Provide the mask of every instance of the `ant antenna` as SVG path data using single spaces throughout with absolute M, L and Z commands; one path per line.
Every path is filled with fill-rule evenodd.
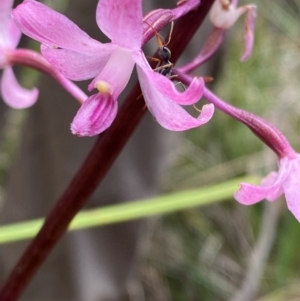
M 174 21 L 172 21 L 171 24 L 171 26 L 168 38 L 168 42 L 164 44 L 166 45 L 163 46 L 166 46 L 170 43 L 173 31 L 174 25 Z
M 174 26 L 174 21 L 171 22 L 171 27 L 170 32 L 168 37 L 168 41 L 169 42 L 165 43 L 164 39 L 152 25 L 146 21 L 142 21 L 144 22 L 155 31 L 155 35 L 156 35 L 157 42 L 160 48 L 161 48 L 168 45 L 170 43 L 171 39 Z

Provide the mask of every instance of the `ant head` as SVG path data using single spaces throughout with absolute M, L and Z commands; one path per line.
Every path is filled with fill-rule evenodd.
M 158 53 L 162 60 L 167 61 L 169 61 L 171 57 L 171 53 L 170 49 L 165 46 L 161 46 L 163 47 L 159 47 Z

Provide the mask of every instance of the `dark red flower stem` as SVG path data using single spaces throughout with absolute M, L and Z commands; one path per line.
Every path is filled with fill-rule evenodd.
M 46 219 L 41 229 L 37 235 L 29 245 L 12 271 L 0 292 L 0 301 L 13 301 L 17 300 L 32 278 L 35 273 L 53 249 L 58 241 L 67 230 L 68 226 L 74 217 L 85 204 L 106 174 L 140 121 L 146 112 L 142 98 L 138 99 L 141 92 L 138 85 L 136 85 L 121 108 L 116 119 L 110 128 L 99 137 L 92 150 L 83 164 L 75 176 Z M 199 8 L 186 15 L 176 22 L 174 33 L 172 40 L 168 47 L 172 50 L 172 58 L 174 63 L 177 60 L 196 31 L 201 24 L 214 0 L 203 0 Z

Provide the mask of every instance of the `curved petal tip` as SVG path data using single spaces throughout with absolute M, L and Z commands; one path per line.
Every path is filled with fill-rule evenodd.
M 244 52 L 240 59 L 242 62 L 246 60 L 251 56 L 254 43 L 255 19 L 256 21 L 256 6 L 254 5 L 248 5 L 247 7 L 248 9 L 245 21 L 245 29 L 244 33 L 245 47 Z
M 17 80 L 11 67 L 8 67 L 4 69 L 2 78 L 1 83 L 1 92 L 4 102 L 11 107 L 17 109 L 22 109 L 27 108 L 33 105 L 37 100 L 39 92 L 37 88 L 27 89 L 20 86 Z
M 234 198 L 240 203 L 244 205 L 252 205 L 261 201 L 266 197 L 266 192 L 258 186 L 257 185 L 253 185 L 246 183 L 240 183 L 240 187 L 239 188 L 234 194 Z
M 103 94 L 97 93 L 88 98 L 82 105 L 75 116 L 71 125 L 71 132 L 75 135 L 80 137 L 87 136 L 94 136 L 101 133 L 107 129 L 112 123 L 116 116 L 117 112 L 117 101 L 113 99 L 111 95 L 107 94 Z

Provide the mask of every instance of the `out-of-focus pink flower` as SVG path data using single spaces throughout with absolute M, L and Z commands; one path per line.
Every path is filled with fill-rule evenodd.
M 241 58 L 241 62 L 245 60 L 251 55 L 254 41 L 254 31 L 256 15 L 256 6 L 251 4 L 238 7 L 237 8 L 238 0 L 215 0 L 210 12 L 210 19 L 214 26 L 218 28 L 226 30 L 230 28 L 237 20 L 242 14 L 247 13 L 245 21 L 245 29 L 244 33 L 245 39 L 245 49 L 244 53 Z
M 196 78 L 185 92 L 181 93 L 176 90 L 170 80 L 152 70 L 147 62 L 141 49 L 143 36 L 143 20 L 141 0 L 103 0 L 99 1 L 96 12 L 96 20 L 100 29 L 111 39 L 111 43 L 103 44 L 91 38 L 67 18 L 38 2 L 31 0 L 26 0 L 14 10 L 13 15 L 15 22 L 24 33 L 42 43 L 41 49 L 44 56 L 69 79 L 80 80 L 94 78 L 89 87 L 89 91 L 97 88 L 98 92 L 87 99 L 76 114 L 71 126 L 72 132 L 79 136 L 92 136 L 100 133 L 110 126 L 117 113 L 117 99 L 127 84 L 135 64 L 137 62 L 138 75 L 141 82 L 147 106 L 157 120 L 162 126 L 171 130 L 183 130 L 200 125 L 211 118 L 213 110 L 213 105 L 210 109 L 210 114 L 205 114 L 206 118 L 201 117 L 195 118 L 186 113 L 179 105 L 187 103 L 192 104 L 198 101 L 202 96 L 204 84 L 202 80 Z M 183 5 L 176 8 L 176 14 L 186 13 L 187 9 Z M 195 7 L 195 0 L 191 0 L 191 8 Z
M 240 60 L 244 61 L 250 57 L 254 42 L 254 34 L 256 14 L 256 6 L 251 4 L 239 7 L 237 8 L 238 0 L 215 0 L 215 1 L 210 10 L 210 19 L 214 26 L 204 45 L 199 53 L 192 61 L 177 69 L 179 71 L 183 73 L 189 73 L 209 60 L 221 46 L 224 40 L 226 32 L 237 20 L 243 13 L 247 13 L 245 21 L 244 40 L 245 38 L 245 48 Z
M 17 27 L 13 21 L 10 16 L 13 4 L 13 0 L 1 0 L 0 3 L 0 69 L 3 69 L 3 75 L 2 73 L 0 92 L 5 103 L 14 108 L 20 109 L 28 107 L 35 103 L 37 99 L 38 95 L 38 90 L 34 88 L 30 90 L 24 88 L 20 86 L 15 76 L 9 61 L 8 56 L 11 51 L 15 49 L 19 42 L 21 35 L 21 31 Z

